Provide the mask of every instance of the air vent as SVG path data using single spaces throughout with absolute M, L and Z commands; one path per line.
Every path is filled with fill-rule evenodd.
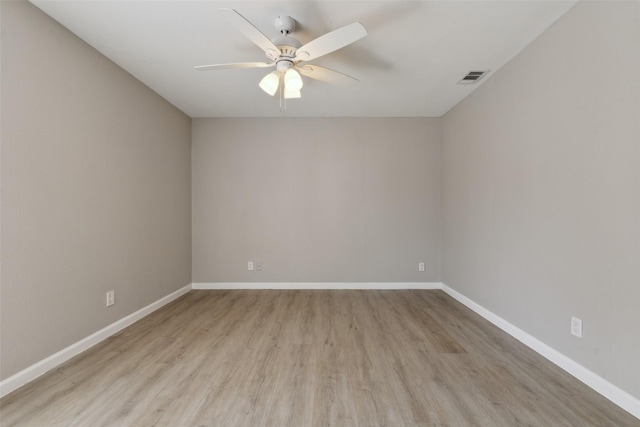
M 486 70 L 482 71 L 471 71 L 461 79 L 458 83 L 459 84 L 473 84 L 475 83 L 484 77 L 489 71 L 490 70 Z

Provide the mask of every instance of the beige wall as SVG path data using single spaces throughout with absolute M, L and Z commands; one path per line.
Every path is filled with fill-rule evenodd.
M 192 131 L 193 182 L 193 282 L 412 282 L 439 281 L 439 199 L 440 127 L 438 119 L 396 119 L 315 118 L 311 119 L 194 119 Z M 263 262 L 263 271 L 248 272 L 248 260 Z M 419 274 L 417 266 L 420 261 L 426 262 L 427 271 Z
M 3 379 L 143 307 L 190 283 L 190 119 L 143 85 L 28 3 L 2 1 L 1 133 L 2 147 L 1 368 L 0 375 Z M 116 289 L 116 306 L 105 308 L 105 291 Z
M 443 118 L 443 282 L 640 399 L 640 170 L 640 2 L 581 2 L 544 34 Z M 584 338 L 578 339 L 569 334 L 570 316 L 583 318 Z

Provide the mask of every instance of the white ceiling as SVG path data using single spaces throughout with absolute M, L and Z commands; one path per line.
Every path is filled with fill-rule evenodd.
M 441 116 L 481 84 L 463 86 L 456 83 L 468 72 L 474 70 L 497 70 L 529 44 L 575 4 L 576 0 L 568 1 L 306 1 L 134 1 L 112 0 L 107 1 L 31 0 L 34 4 L 144 83 L 191 117 L 266 117 L 277 116 L 320 117 Z M 309 62 L 345 73 L 361 81 L 355 88 L 344 88 L 305 78 L 301 99 L 287 101 L 287 111 L 280 112 L 278 97 L 269 97 L 256 85 L 270 69 L 245 69 L 210 71 L 193 70 L 195 65 L 266 60 L 262 51 L 227 22 L 216 10 L 222 7 L 235 9 L 270 38 L 275 36 L 274 19 L 279 15 L 290 15 L 297 21 L 298 29 L 294 34 L 303 44 L 325 33 L 356 21 L 362 23 L 368 31 L 368 36 L 340 50 Z

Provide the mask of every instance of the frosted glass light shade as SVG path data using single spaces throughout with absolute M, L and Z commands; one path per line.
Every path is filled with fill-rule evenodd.
M 298 91 L 303 87 L 303 82 L 299 73 L 293 68 L 289 68 L 285 73 L 284 78 L 285 87 L 285 91 Z
M 284 96 L 285 99 L 292 99 L 301 98 L 301 94 L 300 90 L 291 90 L 285 87 Z
M 280 78 L 276 71 L 268 74 L 261 80 L 259 84 L 260 88 L 270 95 L 273 96 L 276 92 L 279 86 L 279 82 Z

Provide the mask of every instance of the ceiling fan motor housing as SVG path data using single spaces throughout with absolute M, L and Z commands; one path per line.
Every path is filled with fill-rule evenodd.
M 277 46 L 280 51 L 279 57 L 291 58 L 295 57 L 296 52 L 298 48 L 302 45 L 298 40 L 292 37 L 286 36 L 278 36 L 272 39 L 273 44 Z

